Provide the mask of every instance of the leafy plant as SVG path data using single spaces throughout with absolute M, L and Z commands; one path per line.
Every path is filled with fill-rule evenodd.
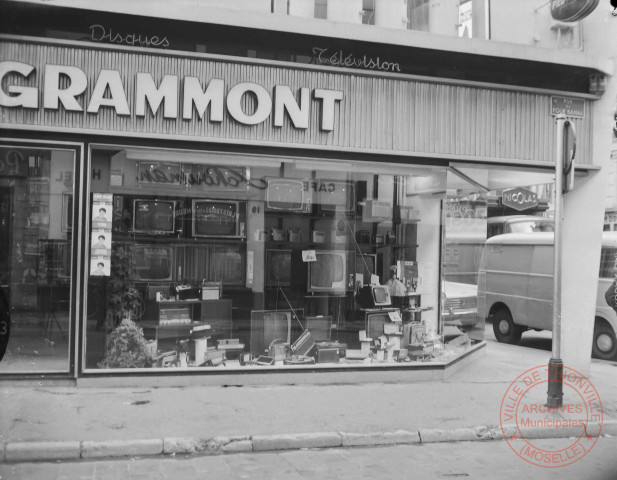
M 129 318 L 124 318 L 117 327 L 113 330 L 108 339 L 105 358 L 97 364 L 99 368 L 141 368 L 148 367 L 151 362 L 150 352 L 143 334 L 143 330 L 134 322 Z
M 142 295 L 140 291 L 134 287 L 130 277 L 130 254 L 127 246 L 123 244 L 118 244 L 112 248 L 110 276 L 108 280 L 107 323 L 109 331 L 118 326 L 124 317 L 139 319 L 141 315 L 143 307 Z

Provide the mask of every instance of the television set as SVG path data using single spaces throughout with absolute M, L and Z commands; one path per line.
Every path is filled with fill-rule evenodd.
M 291 285 L 291 268 L 292 250 L 266 250 L 266 279 L 265 284 L 270 287 L 275 286 L 285 287 Z
M 209 249 L 209 263 L 210 267 L 205 278 L 209 281 L 214 281 L 221 282 L 225 285 L 244 286 L 245 282 L 246 258 L 245 244 L 230 244 L 228 245 L 215 245 L 213 249 Z
M 311 334 L 314 341 L 327 341 L 331 340 L 332 323 L 333 317 L 330 315 L 323 316 L 322 314 L 318 316 L 306 316 L 306 328 Z
M 355 213 L 355 192 L 354 183 L 350 181 L 334 180 L 321 180 L 317 193 L 317 198 L 318 208 L 320 213 Z
M 384 334 L 384 325 L 392 323 L 391 319 L 387 311 L 381 311 L 376 312 L 368 313 L 365 316 L 366 325 L 365 325 L 367 337 L 375 340 Z
M 170 246 L 154 244 L 137 244 L 130 247 L 131 280 L 136 281 L 168 281 L 172 280 L 174 270 L 173 259 L 173 248 Z
M 303 309 L 292 310 L 251 310 L 250 352 L 255 355 L 261 355 L 268 351 L 270 344 L 275 340 L 282 341 L 291 344 L 292 332 L 292 326 L 296 320 L 300 323 L 303 316 Z
M 266 192 L 266 209 L 276 211 L 287 211 L 301 213 L 310 213 L 311 207 L 311 197 L 305 181 L 300 179 L 294 179 L 279 178 L 268 180 Z
M 348 282 L 347 275 L 347 251 L 340 251 L 333 250 L 329 251 L 315 251 L 316 260 L 308 263 L 308 292 L 342 293 L 346 291 Z
M 356 296 L 356 301 L 361 308 L 372 308 L 387 307 L 391 305 L 392 301 L 388 287 L 380 285 L 366 285 L 361 287 Z
M 175 220 L 176 202 L 172 200 L 148 199 L 135 199 L 133 202 L 133 233 L 158 234 L 173 234 L 175 231 Z
M 240 215 L 240 202 L 231 200 L 222 200 L 194 199 L 192 202 L 192 236 L 206 238 L 210 237 L 223 238 L 241 238 L 245 235 L 241 228 Z
M 356 259 L 355 273 L 358 274 L 363 275 L 363 285 L 369 285 L 371 282 L 371 275 L 376 274 L 377 270 L 377 254 L 356 254 Z

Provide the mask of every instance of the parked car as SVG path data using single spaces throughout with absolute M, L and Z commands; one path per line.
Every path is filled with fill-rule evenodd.
M 448 281 L 444 281 L 444 306 L 442 310 L 442 318 L 445 326 L 453 326 L 457 327 L 462 331 L 468 331 L 477 325 L 479 319 L 477 309 L 477 285 Z
M 495 236 L 487 240 L 480 264 L 478 279 L 478 316 L 492 321 L 494 334 L 499 342 L 517 344 L 525 330 L 552 330 L 554 234 L 550 233 L 534 233 L 532 234 L 507 234 Z M 594 321 L 592 352 L 594 357 L 604 359 L 617 359 L 617 314 L 605 301 L 604 294 L 617 272 L 617 232 L 602 232 L 601 266 L 598 278 L 595 318 L 586 321 Z

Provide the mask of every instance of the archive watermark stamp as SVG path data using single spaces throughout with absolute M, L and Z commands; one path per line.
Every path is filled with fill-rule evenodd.
M 601 433 L 603 418 L 603 410 L 601 400 L 597 390 L 587 378 L 575 370 L 564 365 L 562 379 L 549 379 L 549 365 L 541 365 L 528 370 L 515 379 L 509 386 L 502 400 L 500 410 L 500 424 L 503 435 L 509 446 L 519 457 L 531 464 L 547 468 L 557 468 L 573 464 L 583 458 L 595 445 Z M 547 406 L 548 381 L 562 381 L 564 403 L 560 406 Z M 537 442 L 539 438 L 556 438 L 555 445 L 560 445 L 553 450 L 540 447 Z

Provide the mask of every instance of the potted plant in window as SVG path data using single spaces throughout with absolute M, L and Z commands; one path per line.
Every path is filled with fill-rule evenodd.
M 142 329 L 134 322 L 129 317 L 125 317 L 116 328 L 112 331 L 107 340 L 107 345 L 105 358 L 98 364 L 99 368 L 141 368 L 150 367 L 152 360 L 152 353 L 148 343 L 144 337 Z
M 101 368 L 141 368 L 150 366 L 152 353 L 151 345 L 146 341 L 141 328 L 133 320 L 140 318 L 143 311 L 143 302 L 141 292 L 133 286 L 130 276 L 130 259 L 127 244 L 115 244 L 112 249 L 110 278 L 108 278 L 106 322 L 107 326 L 106 353 L 105 358 L 97 365 Z

